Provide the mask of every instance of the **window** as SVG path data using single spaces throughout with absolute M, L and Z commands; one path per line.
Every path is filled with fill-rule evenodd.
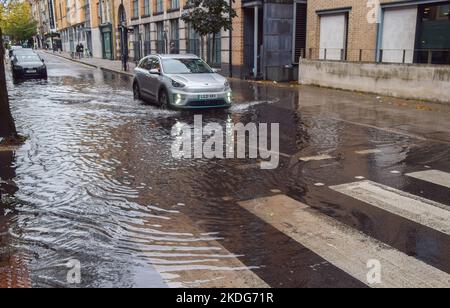
M 170 74 L 193 74 L 212 73 L 211 69 L 203 60 L 199 59 L 163 59 L 163 66 L 165 73 Z
M 137 18 L 138 16 L 139 18 L 139 0 L 133 0 L 133 17 Z
M 151 14 L 150 9 L 150 0 L 144 0 L 144 14 L 145 16 L 149 16 Z
M 171 5 L 171 9 L 176 9 L 180 8 L 180 4 L 179 0 L 170 0 Z
M 156 69 L 160 71 L 161 69 L 159 61 L 157 58 L 150 58 L 149 63 L 150 69 Z
M 163 0 L 156 0 L 156 13 L 162 13 L 164 11 L 163 4 Z
M 179 21 L 178 19 L 174 19 L 170 21 L 170 30 L 171 28 L 170 35 L 171 35 L 170 48 L 169 53 L 174 54 L 178 54 L 179 52 Z
M 450 64 L 450 4 L 425 4 L 420 6 L 419 7 L 419 21 L 417 25 L 417 33 L 415 47 L 416 51 L 414 56 L 415 60 L 414 62 L 436 64 Z
M 164 23 L 162 22 L 158 22 L 157 24 L 156 22 L 157 38 L 156 45 L 157 53 L 165 53 L 165 49 L 164 30 Z
M 191 25 L 188 25 L 187 32 L 187 38 L 188 36 L 187 45 L 187 52 L 195 55 L 200 56 L 200 43 L 199 34 L 195 31 Z
M 151 39 L 150 24 L 145 24 L 144 27 L 144 55 L 149 55 L 151 52 Z
M 215 35 L 215 40 L 213 36 L 214 35 L 210 35 L 209 34 L 207 43 L 208 55 L 208 62 L 211 66 L 216 67 L 220 67 L 221 65 L 221 34 L 220 32 Z
M 139 63 L 138 67 L 141 69 L 149 70 L 149 59 L 145 58 Z

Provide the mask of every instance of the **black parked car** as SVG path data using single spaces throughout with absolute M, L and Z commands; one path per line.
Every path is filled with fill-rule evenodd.
M 43 59 L 39 57 L 36 53 L 15 53 L 11 60 L 11 66 L 14 80 L 27 79 L 33 79 L 38 78 L 47 79 L 47 69 Z

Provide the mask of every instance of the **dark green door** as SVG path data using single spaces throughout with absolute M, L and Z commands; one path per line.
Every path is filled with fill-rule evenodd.
M 102 34 L 103 55 L 103 58 L 106 59 L 113 59 L 112 50 L 112 43 L 111 32 L 105 32 L 103 33 Z

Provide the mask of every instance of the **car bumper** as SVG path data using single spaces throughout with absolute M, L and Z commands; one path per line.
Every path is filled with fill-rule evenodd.
M 170 103 L 173 108 L 182 109 L 200 109 L 223 108 L 229 108 L 232 104 L 232 91 L 230 90 L 222 92 L 210 93 L 194 93 L 186 92 L 178 90 L 172 90 L 170 97 Z
M 23 79 L 28 79 L 45 78 L 47 75 L 47 71 L 45 70 L 39 70 L 33 73 L 22 70 L 14 70 L 14 73 L 15 77 Z

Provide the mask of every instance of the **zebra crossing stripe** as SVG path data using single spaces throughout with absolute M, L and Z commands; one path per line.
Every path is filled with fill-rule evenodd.
M 361 181 L 357 182 L 329 187 L 333 190 L 386 211 L 399 216 L 446 234 L 450 236 L 450 212 L 446 205 L 404 192 L 381 184 L 370 181 Z
M 333 219 L 312 209 L 306 205 L 285 195 L 278 195 L 269 197 L 241 202 L 238 203 L 247 210 L 285 234 L 338 268 L 367 285 L 374 288 L 389 287 L 450 287 L 450 275 L 403 253 Z M 370 273 L 369 264 L 374 260 L 380 264 L 380 276 L 381 280 L 377 283 L 371 284 L 369 278 Z
M 405 174 L 410 177 L 411 177 L 428 182 L 442 186 L 449 188 L 450 188 L 450 173 L 445 172 L 437 170 L 428 170 L 424 171 L 416 172 Z

